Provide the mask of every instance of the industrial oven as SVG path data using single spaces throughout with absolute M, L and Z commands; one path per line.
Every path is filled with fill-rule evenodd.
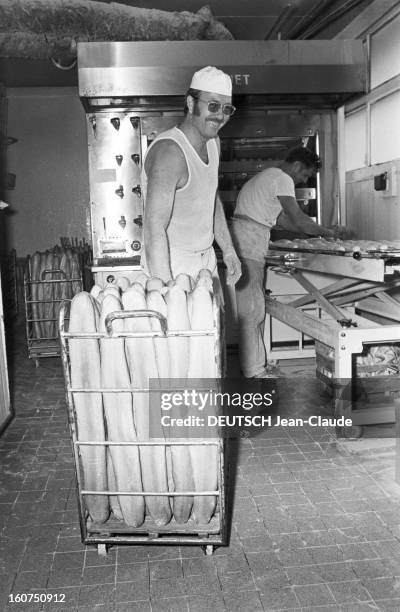
M 336 108 L 347 99 L 365 90 L 366 66 L 362 41 L 209 41 L 94 43 L 78 43 L 79 92 L 86 111 L 90 189 L 90 207 L 94 280 L 101 285 L 121 274 L 128 277 L 139 273 L 142 244 L 143 201 L 140 180 L 143 157 L 148 146 L 157 134 L 179 123 L 183 115 L 184 96 L 194 71 L 206 65 L 216 65 L 231 75 L 233 85 L 233 99 L 237 112 L 221 132 L 220 193 L 228 219 L 232 215 L 239 188 L 257 172 L 282 160 L 289 148 L 302 144 L 311 147 L 322 157 L 323 165 L 316 182 L 304 185 L 297 197 L 306 204 L 310 215 L 327 224 L 337 222 L 338 205 Z M 233 289 L 226 296 L 227 342 L 234 344 L 237 340 L 236 308 Z M 287 328 L 279 330 L 283 338 L 294 333 Z M 279 278 L 275 281 L 276 293 L 280 293 Z

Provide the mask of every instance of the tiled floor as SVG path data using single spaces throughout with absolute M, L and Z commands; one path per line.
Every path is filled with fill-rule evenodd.
M 60 361 L 56 358 L 42 360 L 38 369 L 26 357 L 22 328 L 18 328 L 14 345 L 13 388 L 16 417 L 0 440 L 2 471 L 0 477 L 0 610 L 78 610 L 181 612 L 283 610 L 356 612 L 400 610 L 400 488 L 394 482 L 394 441 L 370 439 L 338 443 L 329 432 L 309 428 L 290 432 L 268 430 L 240 441 L 233 469 L 236 474 L 231 535 L 229 547 L 217 549 L 212 557 L 206 557 L 199 546 L 120 546 L 111 548 L 106 558 L 100 557 L 94 548 L 85 548 L 80 541 L 73 467 L 68 432 Z M 287 368 L 288 378 L 280 387 L 280 401 L 289 414 L 314 413 L 330 414 L 330 400 L 320 392 L 311 368 Z M 46 595 L 52 602 L 10 603 L 10 595 Z M 56 604 L 55 595 L 65 600 Z

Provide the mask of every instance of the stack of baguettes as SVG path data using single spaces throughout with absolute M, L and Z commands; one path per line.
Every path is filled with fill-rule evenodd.
M 327 252 L 349 253 L 358 251 L 366 253 L 371 252 L 381 253 L 390 252 L 400 252 L 400 241 L 389 241 L 383 240 L 379 241 L 365 240 L 337 240 L 321 238 L 309 238 L 305 239 L 285 240 L 279 240 L 272 243 L 272 247 L 290 250 L 311 250 Z
M 57 334 L 57 323 L 60 307 L 63 300 L 70 299 L 82 289 L 81 276 L 81 267 L 78 254 L 75 250 L 68 248 L 57 247 L 44 252 L 35 252 L 30 259 L 30 276 L 32 319 L 32 338 L 43 339 L 55 338 Z
M 89 293 L 81 292 L 72 299 L 68 333 L 102 332 L 101 338 L 70 338 L 69 343 L 72 388 L 103 389 L 98 392 L 73 394 L 78 441 L 144 442 L 155 441 L 149 430 L 149 400 L 146 392 L 129 392 L 130 387 L 148 389 L 150 379 L 175 380 L 216 378 L 218 374 L 214 335 L 155 337 L 125 337 L 123 332 L 147 332 L 161 329 L 160 320 L 151 316 L 116 318 L 112 324 L 113 332 L 122 332 L 120 338 L 106 335 L 105 319 L 111 312 L 146 310 L 156 311 L 166 318 L 169 331 L 214 330 L 215 307 L 212 276 L 208 270 L 201 270 L 196 280 L 182 273 L 166 285 L 159 279 L 140 274 L 133 283 L 123 277 L 103 288 L 95 285 Z M 168 436 L 164 436 L 157 445 L 80 445 L 80 458 L 84 487 L 89 490 L 129 492 L 160 492 L 160 495 L 89 495 L 85 496 L 87 514 L 93 522 L 105 522 L 109 517 L 121 520 L 128 526 L 138 527 L 148 518 L 162 527 L 174 519 L 176 523 L 208 524 L 216 511 L 217 496 L 176 495 L 170 496 L 161 493 L 173 492 L 216 491 L 218 486 L 218 446 L 214 444 L 168 444 Z M 161 406 L 151 403 L 153 422 L 161 417 Z

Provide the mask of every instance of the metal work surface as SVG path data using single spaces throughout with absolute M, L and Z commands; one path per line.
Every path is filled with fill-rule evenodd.
M 394 405 L 389 403 L 361 407 L 353 404 L 353 392 L 355 380 L 354 358 L 370 345 L 398 344 L 400 340 L 400 303 L 398 299 L 400 283 L 399 271 L 400 249 L 396 243 L 373 243 L 360 240 L 356 247 L 353 241 L 325 241 L 320 239 L 294 241 L 295 245 L 288 240 L 275 243 L 267 258 L 267 263 L 286 271 L 307 291 L 306 295 L 296 298 L 290 303 L 284 303 L 270 297 L 266 297 L 266 310 L 269 315 L 309 336 L 331 350 L 330 363 L 336 415 L 352 419 L 354 428 L 348 434 L 343 429 L 343 435 L 361 435 L 361 424 L 394 422 Z M 336 280 L 318 289 L 301 271 L 311 270 L 330 275 L 336 275 Z M 304 313 L 301 309 L 314 304 L 322 314 L 318 317 Z M 397 388 L 398 375 L 388 377 L 387 390 Z M 386 316 L 379 315 L 379 304 L 386 307 Z M 337 280 L 338 275 L 346 278 Z
M 384 240 L 380 241 L 362 240 L 337 240 L 321 238 L 313 238 L 289 240 L 278 240 L 270 244 L 270 248 L 274 250 L 292 250 L 304 252 L 353 255 L 358 254 L 365 257 L 387 257 L 390 255 L 396 256 L 400 258 L 400 241 L 388 241 Z
M 284 268 L 306 270 L 347 277 L 379 282 L 384 282 L 386 276 L 397 276 L 400 271 L 400 243 L 389 242 L 324 240 L 319 238 L 303 240 L 281 240 L 270 244 L 270 250 L 267 256 L 267 264 L 271 266 L 280 266 Z

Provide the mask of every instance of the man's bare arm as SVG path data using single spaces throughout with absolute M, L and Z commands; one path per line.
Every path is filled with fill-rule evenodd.
M 227 271 L 227 284 L 236 284 L 241 275 L 241 264 L 234 247 L 228 227 L 222 202 L 217 191 L 215 200 L 214 223 L 214 237 L 223 254 L 223 258 Z M 220 141 L 218 137 L 216 140 L 219 156 L 220 154 Z
M 152 147 L 146 159 L 145 166 L 147 177 L 147 194 L 144 215 L 144 241 L 147 265 L 151 275 L 161 278 L 165 283 L 172 278 L 170 263 L 169 245 L 166 232 L 173 209 L 175 193 L 187 174 L 186 162 L 178 146 L 171 139 L 159 142 Z
M 278 196 L 280 202 L 284 211 L 295 228 L 301 232 L 313 236 L 334 237 L 334 231 L 316 223 L 306 214 L 301 210 L 296 201 L 295 198 L 288 196 Z
M 217 243 L 220 248 L 223 252 L 230 249 L 234 251 L 234 249 L 230 233 L 228 227 L 222 202 L 217 192 L 215 202 L 214 225 L 214 236 Z
M 228 227 L 222 202 L 217 191 L 215 200 L 214 221 L 214 236 L 216 241 L 222 252 L 229 250 L 235 251 Z M 219 137 L 215 138 L 219 156 L 221 149 Z
M 241 275 L 241 264 L 234 247 L 232 241 L 228 227 L 222 203 L 217 192 L 216 197 L 214 219 L 214 236 L 217 243 L 222 250 L 224 262 L 227 269 L 227 284 L 235 284 L 239 279 Z

